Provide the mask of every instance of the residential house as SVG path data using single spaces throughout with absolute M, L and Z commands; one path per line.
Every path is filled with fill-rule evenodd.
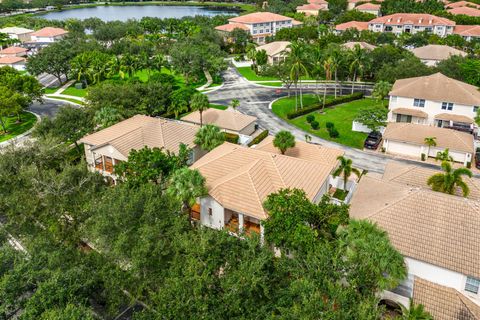
M 478 4 L 466 1 L 457 1 L 459 2 L 454 2 L 450 3 L 445 6 L 446 9 L 451 9 L 461 7 L 470 7 L 480 9 L 480 5 Z
M 310 3 L 299 6 L 296 7 L 296 12 L 299 13 L 303 13 L 307 16 L 317 16 L 320 10 L 321 11 L 328 11 L 328 3 L 324 2 L 326 3 Z
M 199 147 L 194 144 L 195 135 L 199 128 L 198 126 L 178 121 L 157 118 L 141 115 L 136 115 L 107 128 L 86 136 L 79 140 L 79 143 L 83 143 L 85 148 L 85 157 L 89 170 L 99 172 L 115 182 L 116 177 L 114 171 L 114 166 L 120 162 L 128 160 L 128 156 L 131 150 L 138 150 L 145 147 L 154 148 L 161 148 L 169 151 L 173 153 L 177 153 L 181 144 L 185 144 L 192 149 L 190 161 L 193 162 L 200 158 L 203 154 Z
M 362 49 L 368 51 L 372 51 L 376 48 L 378 48 L 374 45 L 372 45 L 366 42 L 358 42 L 350 41 L 352 42 L 347 42 L 343 44 L 342 43 L 342 47 L 349 50 L 353 50 L 356 46 L 358 46 Z
M 355 219 L 366 219 L 376 224 L 388 233 L 391 243 L 404 257 L 408 272 L 408 278 L 398 287 L 382 294 L 383 299 L 408 307 L 410 298 L 417 304 L 423 304 L 426 310 L 436 319 L 444 320 L 451 319 L 480 319 L 480 246 L 480 208 L 478 201 L 432 191 L 427 187 L 412 185 L 403 181 L 418 178 L 414 175 L 420 172 L 424 178 L 438 171 L 418 167 L 414 169 L 409 166 L 388 163 L 383 176 L 368 174 L 362 178 L 351 201 L 350 216 Z
M 27 55 L 27 49 L 20 47 L 12 46 L 14 47 L 8 47 L 4 49 L 0 50 L 0 57 L 23 57 Z
M 13 68 L 19 71 L 24 71 L 26 68 L 26 59 L 22 57 L 10 56 L 3 56 L 5 57 L 0 57 L 0 67 L 3 67 L 8 66 Z
M 380 14 L 380 9 L 381 5 L 380 4 L 368 3 L 369 2 L 358 5 L 354 9 L 359 11 L 362 12 L 372 14 L 378 17 Z
M 441 37 L 444 37 L 450 34 L 452 34 L 455 26 L 455 22 L 445 18 L 428 14 L 408 13 L 398 13 L 390 15 L 384 16 L 369 21 L 368 26 L 369 30 L 377 32 L 391 32 L 397 35 L 404 33 L 409 33 L 414 34 L 420 32 L 430 32 Z
M 437 73 L 429 76 L 417 77 L 397 80 L 389 93 L 390 97 L 388 121 L 393 122 L 406 122 L 460 130 L 467 132 L 476 133 L 477 127 L 474 120 L 480 103 L 480 92 L 477 87 L 448 77 L 440 73 Z
M 386 153 L 400 155 L 417 159 L 421 159 L 423 154 L 427 157 L 435 157 L 439 151 L 441 152 L 448 148 L 453 160 L 467 165 L 472 162 L 474 149 L 474 136 L 468 133 L 455 130 L 425 125 L 409 123 L 388 123 L 383 135 L 383 148 Z M 425 138 L 435 138 L 436 146 L 428 146 L 425 142 Z
M 46 27 L 32 33 L 31 34 L 31 40 L 32 42 L 43 43 L 50 43 L 63 39 L 68 33 L 69 32 L 61 28 L 50 27 Z
M 480 38 L 480 25 L 457 25 L 454 30 L 454 34 L 459 35 L 465 39 L 466 41 L 479 40 Z
M 412 49 L 411 52 L 425 64 L 429 66 L 436 66 L 440 62 L 448 59 L 452 56 L 459 56 L 464 57 L 468 54 L 464 52 L 455 48 L 444 45 L 435 45 L 431 44 L 433 45 L 428 45 Z
M 338 34 L 345 31 L 349 29 L 354 29 L 358 31 L 368 30 L 369 26 L 369 22 L 355 21 L 350 21 L 348 22 L 339 24 L 335 26 L 335 30 L 337 34 Z
M 29 29 L 18 27 L 5 27 L 7 28 L 0 29 L 0 33 L 8 34 L 8 36 L 12 39 L 18 40 L 23 43 L 24 42 L 32 41 L 31 40 L 31 33 L 35 32 L 34 31 Z
M 202 120 L 203 124 L 212 124 L 217 126 L 226 132 L 247 136 L 250 136 L 256 131 L 257 117 L 251 116 L 238 112 L 226 110 L 221 110 L 213 108 L 210 108 L 202 112 Z M 181 118 L 182 121 L 195 124 L 200 126 L 200 115 L 199 111 L 194 111 Z
M 480 17 L 480 9 L 478 9 L 470 7 L 455 7 L 457 8 L 449 9 L 446 11 L 454 15 L 465 15 L 473 17 Z
M 256 47 L 257 52 L 258 51 L 265 50 L 268 57 L 268 59 L 267 63 L 270 64 L 278 63 L 279 62 L 284 61 L 290 51 L 289 45 L 290 47 L 291 43 L 288 41 L 276 41 L 269 43 Z
M 205 177 L 208 191 L 208 195 L 199 199 L 199 203 L 193 207 L 192 218 L 199 220 L 202 225 L 217 229 L 227 229 L 234 233 L 243 232 L 249 233 L 254 232 L 263 234 L 262 220 L 267 219 L 268 214 L 262 206 L 268 195 L 285 188 L 298 188 L 304 190 L 308 198 L 313 202 L 317 202 L 329 191 L 331 175 L 338 163 L 337 156 L 342 155 L 344 151 L 316 146 L 309 146 L 304 142 L 297 142 L 296 146 L 288 151 L 290 155 L 283 155 L 271 148 L 271 139 L 253 148 L 249 148 L 229 143 L 225 143 L 210 152 L 190 167 L 198 170 Z
M 237 28 L 239 28 L 247 31 L 251 34 L 254 41 L 259 44 L 265 43 L 267 37 L 275 36 L 276 32 L 284 28 L 291 28 L 302 24 L 292 18 L 269 12 L 257 12 L 240 16 L 229 19 L 229 24 L 218 26 L 215 29 L 224 34 L 226 38 L 230 32 Z

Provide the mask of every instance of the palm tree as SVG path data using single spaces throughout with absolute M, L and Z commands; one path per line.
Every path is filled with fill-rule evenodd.
M 94 117 L 94 123 L 102 128 L 105 128 L 110 126 L 122 120 L 122 116 L 119 113 L 117 109 L 110 107 L 102 107 L 102 108 L 96 111 Z
M 310 55 L 308 56 L 309 60 L 308 66 L 310 70 L 310 74 L 315 77 L 316 83 L 316 90 L 317 94 L 316 94 L 319 101 L 320 103 L 320 97 L 318 85 L 319 85 L 319 80 L 321 80 L 324 75 L 323 51 L 323 49 L 319 46 L 315 46 L 312 51 Z
M 430 148 L 437 145 L 436 141 L 436 137 L 427 137 L 425 138 L 424 139 L 424 143 L 428 146 L 427 157 L 428 159 L 430 152 Z
M 352 160 L 344 157 L 342 156 L 338 156 L 337 159 L 340 163 L 339 167 L 334 171 L 333 176 L 337 177 L 343 174 L 343 180 L 344 186 L 343 188 L 346 192 L 346 187 L 348 179 L 351 176 L 352 172 L 358 177 L 362 176 L 359 170 L 355 168 L 352 167 Z
M 192 170 L 186 167 L 177 170 L 172 174 L 169 185 L 167 189 L 167 194 L 171 195 L 174 198 L 182 202 L 182 210 L 186 212 L 195 203 L 197 198 L 206 195 L 208 192 L 206 185 L 205 179 L 198 170 Z
M 290 53 L 288 59 L 290 60 L 291 66 L 290 77 L 295 84 L 296 94 L 295 107 L 296 111 L 298 108 L 297 101 L 297 97 L 298 83 L 300 83 L 300 107 L 303 108 L 303 102 L 301 82 L 301 76 L 308 76 L 308 72 L 306 67 L 304 63 L 305 61 L 305 48 L 304 44 L 296 42 L 289 45 Z
M 343 59 L 343 53 L 341 47 L 340 48 L 337 44 L 333 44 L 329 46 L 328 53 L 328 59 L 330 59 L 330 67 L 332 72 L 333 72 L 335 80 L 335 98 L 337 98 L 338 76 L 338 71 L 342 63 Z
M 203 122 L 203 112 L 209 108 L 209 102 L 208 97 L 201 93 L 195 93 L 192 97 L 191 101 L 190 102 L 190 106 L 192 111 L 199 111 L 200 117 L 200 125 L 202 128 Z
M 424 306 L 421 304 L 415 305 L 412 298 L 411 300 L 410 298 L 410 304 L 408 309 L 402 306 L 401 305 L 402 310 L 402 314 L 400 317 L 401 320 L 433 320 L 433 318 L 428 312 L 424 310 Z
M 255 72 L 256 72 L 256 57 L 257 53 L 256 49 L 255 44 L 251 43 L 248 43 L 246 47 L 246 53 L 247 59 L 251 60 L 252 62 L 252 67 Z
M 195 136 L 194 143 L 199 146 L 203 150 L 208 151 L 212 150 L 225 142 L 225 136 L 216 125 L 207 124 L 198 130 Z
M 363 49 L 357 44 L 358 45 L 355 45 L 354 49 L 349 51 L 350 64 L 349 68 L 351 73 L 353 71 L 352 86 L 351 92 L 353 95 L 354 91 L 355 81 L 357 81 L 357 75 L 358 73 L 362 74 L 366 64 L 367 56 L 366 51 Z
M 231 106 L 234 110 L 235 112 L 237 107 L 238 108 L 240 105 L 240 101 L 237 99 L 233 99 L 231 102 Z
M 464 197 L 467 197 L 470 191 L 468 185 L 463 181 L 462 176 L 472 177 L 472 173 L 469 169 L 465 168 L 459 168 L 454 170 L 449 162 L 443 161 L 441 166 L 445 173 L 437 173 L 432 176 L 427 180 L 427 184 L 432 187 L 432 191 L 437 191 L 449 194 L 454 194 L 457 187 L 461 188 Z
M 295 139 L 293 135 L 288 131 L 282 130 L 276 134 L 274 139 L 273 141 L 273 145 L 280 150 L 280 151 L 282 155 L 286 152 L 288 148 L 292 148 L 295 147 Z
M 443 152 L 439 151 L 436 156 L 435 159 L 436 161 L 439 160 L 443 162 L 444 161 L 453 162 L 454 160 L 452 156 L 450 156 L 448 147 Z
M 385 81 L 380 81 L 376 83 L 375 84 L 372 92 L 372 96 L 378 100 L 382 101 L 382 106 L 384 106 L 384 100 L 387 95 L 388 97 L 388 95 L 392 88 L 392 86 L 389 82 Z
M 169 112 L 173 112 L 176 120 L 177 118 L 178 120 L 180 114 L 189 110 L 188 107 L 188 101 L 187 101 L 183 99 L 175 99 L 177 100 L 173 100 L 167 110 Z
M 333 63 L 331 58 L 329 57 L 323 60 L 323 67 L 325 72 L 326 78 L 327 81 L 331 81 L 332 77 L 332 71 L 331 73 Z M 325 83 L 324 88 L 323 101 L 322 110 L 324 110 L 326 97 L 327 87 Z
M 120 71 L 120 75 L 123 79 L 127 74 L 129 77 L 133 76 L 138 69 L 139 63 L 138 59 L 134 56 L 129 54 L 125 54 L 120 58 L 121 64 Z

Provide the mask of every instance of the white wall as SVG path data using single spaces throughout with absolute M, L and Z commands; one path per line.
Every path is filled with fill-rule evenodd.
M 210 196 L 207 196 L 200 199 L 200 208 L 201 206 L 200 218 L 201 224 L 215 229 L 220 229 L 224 228 L 225 222 L 225 215 L 224 208 L 214 199 Z M 209 208 L 213 209 L 212 210 L 212 215 L 209 214 Z
M 113 158 L 119 160 L 123 161 L 127 161 L 129 159 L 126 157 L 113 147 L 114 146 L 108 145 L 106 145 L 104 146 L 94 150 L 93 151 L 97 157 L 100 155 L 102 155 Z
M 366 126 L 359 122 L 355 121 L 353 121 L 352 124 L 352 131 L 358 132 L 369 133 L 372 131 Z M 382 135 L 385 130 L 385 127 L 380 127 L 378 131 L 382 133 Z

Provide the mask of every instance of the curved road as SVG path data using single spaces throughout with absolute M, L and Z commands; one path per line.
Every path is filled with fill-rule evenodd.
M 278 88 L 269 88 L 260 86 L 250 82 L 241 76 L 234 68 L 230 67 L 224 74 L 224 85 L 218 89 L 206 94 L 211 102 L 226 105 L 230 105 L 231 99 L 237 99 L 241 102 L 238 110 L 244 113 L 257 117 L 261 128 L 268 129 L 271 134 L 275 134 L 281 130 L 285 130 L 289 131 L 299 140 L 304 140 L 306 132 L 290 124 L 278 117 L 268 108 L 270 103 L 276 98 L 287 96 L 287 90 Z M 351 159 L 356 167 L 373 172 L 383 173 L 386 163 L 395 158 L 379 153 L 360 150 L 322 139 L 316 136 L 312 136 L 311 142 L 329 147 L 339 148 L 345 151 L 347 157 Z M 437 167 L 434 165 L 403 159 L 395 159 L 395 161 L 411 164 L 421 165 L 427 167 Z M 345 87 L 344 90 L 350 93 L 351 87 Z

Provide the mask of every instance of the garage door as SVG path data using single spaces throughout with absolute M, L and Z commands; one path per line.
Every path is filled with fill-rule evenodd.
M 466 154 L 461 152 L 457 152 L 449 150 L 449 154 L 454 160 L 454 161 L 463 163 L 464 162 L 466 158 Z M 445 149 L 437 148 L 432 148 L 431 155 L 433 158 L 439 151 L 443 151 Z
M 388 148 L 387 152 L 392 153 L 398 154 L 415 157 L 420 157 L 421 155 L 421 146 L 413 145 L 406 143 L 393 141 L 389 141 L 388 144 Z

